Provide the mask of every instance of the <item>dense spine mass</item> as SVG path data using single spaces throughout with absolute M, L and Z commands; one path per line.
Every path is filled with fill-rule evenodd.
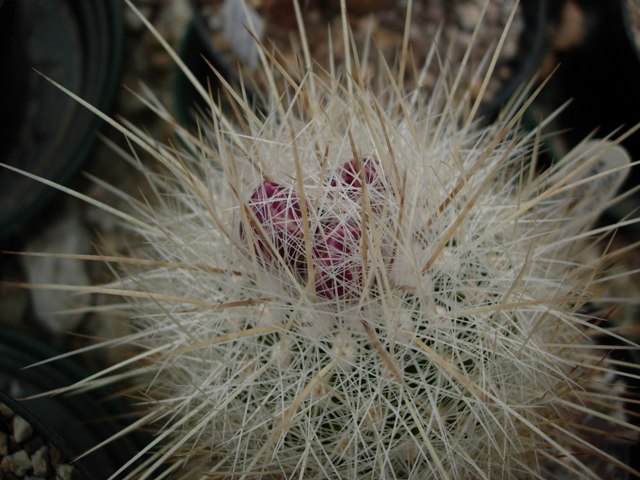
M 606 259 L 584 256 L 586 248 L 616 227 L 590 230 L 597 217 L 613 199 L 629 163 L 625 153 L 612 142 L 588 140 L 543 173 L 536 173 L 537 135 L 520 131 L 523 99 L 488 127 L 474 121 L 475 106 L 461 86 L 442 86 L 431 95 L 403 91 L 400 77 L 385 73 L 370 83 L 362 78 L 358 57 L 347 51 L 352 70 L 330 75 L 304 55 L 305 71 L 283 74 L 262 54 L 272 88 L 263 94 L 266 114 L 256 113 L 241 94 L 228 90 L 236 114 L 229 117 L 201 90 L 213 110 L 196 137 L 176 127 L 187 149 L 180 153 L 137 132 L 126 132 L 134 144 L 156 157 L 161 170 L 142 167 L 157 197 L 148 203 L 132 201 L 133 211 L 119 214 L 147 246 L 126 264 L 129 273 L 107 287 L 129 298 L 129 311 L 133 334 L 114 343 L 128 342 L 139 350 L 139 367 L 129 360 L 93 379 L 97 381 L 136 368 L 146 411 L 139 422 L 158 431 L 130 478 L 413 478 L 551 478 L 561 470 L 578 478 L 598 478 L 586 459 L 595 454 L 614 464 L 619 461 L 582 438 L 579 426 L 588 415 L 615 416 L 620 399 L 601 390 L 600 380 L 610 368 L 605 352 L 594 345 L 589 335 L 600 328 L 581 308 L 593 299 L 595 277 Z M 615 420 L 630 437 L 636 435 L 633 426 L 623 419 Z

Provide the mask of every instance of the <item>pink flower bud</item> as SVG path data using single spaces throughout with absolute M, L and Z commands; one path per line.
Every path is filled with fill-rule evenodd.
M 271 181 L 264 181 L 253 193 L 249 199 L 248 206 L 256 220 L 260 225 L 262 232 L 257 226 L 253 225 L 253 242 L 257 253 L 264 261 L 270 261 L 274 259 L 273 251 L 266 240 L 268 239 L 278 255 L 289 265 L 295 266 L 304 254 L 304 234 L 302 226 L 300 204 L 296 193 L 292 188 L 283 186 Z M 244 234 L 241 227 L 241 234 L 244 238 Z
M 381 167 L 378 161 L 373 157 L 368 156 L 363 158 L 357 163 L 355 158 L 347 162 L 331 175 L 329 185 L 335 189 L 330 195 L 345 196 L 355 202 L 360 203 L 363 186 L 363 179 L 367 188 L 368 202 L 373 212 L 379 213 L 383 210 L 387 195 L 382 175 Z
M 337 220 L 332 220 L 327 223 L 323 224 L 315 235 L 313 252 L 314 256 L 316 295 L 327 299 L 346 298 L 356 296 L 362 289 L 362 261 L 360 253 L 361 228 L 353 222 L 342 223 Z
M 349 196 L 354 196 L 359 195 L 362 188 L 362 182 L 361 171 L 363 168 L 363 175 L 367 186 L 375 186 L 379 181 L 380 176 L 378 171 L 379 167 L 378 162 L 372 157 L 366 157 L 357 162 L 353 159 L 344 164 L 337 173 L 330 181 L 330 185 L 334 187 L 346 188 Z

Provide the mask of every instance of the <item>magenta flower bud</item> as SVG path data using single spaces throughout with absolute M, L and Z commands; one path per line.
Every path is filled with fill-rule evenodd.
M 337 220 L 333 220 L 322 225 L 316 234 L 313 252 L 314 258 L 316 295 L 328 299 L 339 299 L 353 297 L 361 291 L 362 285 L 362 261 L 360 253 L 361 228 L 353 222 L 342 223 Z
M 265 238 L 270 241 L 278 255 L 289 265 L 296 266 L 304 254 L 304 236 L 301 219 L 302 217 L 298 196 L 292 188 L 283 186 L 271 181 L 264 181 L 253 193 L 249 199 L 248 206 L 256 220 L 260 225 L 262 232 L 255 224 L 252 229 L 254 234 L 253 239 L 256 251 L 263 260 L 268 261 L 274 259 L 273 252 Z M 244 238 L 244 234 L 241 226 L 241 234 Z
M 341 167 L 336 176 L 331 179 L 330 185 L 334 187 L 346 187 L 349 195 L 359 194 L 362 187 L 361 169 L 363 169 L 364 179 L 368 186 L 373 186 L 379 181 L 378 162 L 372 157 L 365 157 L 358 162 L 354 159 L 350 160 Z
M 342 165 L 330 178 L 329 185 L 337 189 L 330 195 L 346 195 L 347 198 L 359 203 L 363 185 L 363 178 L 367 187 L 368 201 L 374 213 L 381 213 L 387 196 L 381 174 L 381 168 L 379 162 L 373 157 L 368 156 L 363 158 L 357 163 L 354 158 Z

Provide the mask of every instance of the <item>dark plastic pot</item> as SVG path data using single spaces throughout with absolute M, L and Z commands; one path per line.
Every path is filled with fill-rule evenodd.
M 640 29 L 640 25 L 632 26 L 627 0 L 611 1 L 609 6 L 614 10 L 611 14 L 615 20 L 620 19 L 624 28 L 625 39 L 617 39 L 620 43 L 621 55 L 620 61 L 624 62 L 620 67 L 620 74 L 625 76 L 622 87 L 630 89 L 622 95 L 630 101 L 626 106 L 625 125 L 630 128 L 640 121 L 640 45 L 637 34 L 634 28 Z M 633 161 L 640 159 L 640 133 L 636 133 L 623 144 L 629 149 Z M 640 167 L 636 166 L 626 188 L 631 188 L 640 184 Z M 634 205 L 629 206 L 634 209 L 640 204 L 638 194 Z M 640 233 L 640 226 L 636 230 Z
M 600 0 L 575 0 L 574 5 L 582 22 L 577 29 L 584 34 L 575 39 L 572 45 L 554 53 L 558 67 L 550 81 L 536 101 L 533 108 L 535 121 L 544 118 L 565 102 L 570 101 L 547 130 L 557 132 L 547 140 L 553 147 L 547 150 L 548 164 L 555 161 L 578 144 L 587 136 L 604 137 L 616 131 L 620 134 L 640 122 L 640 53 L 634 43 L 625 0 L 615 0 L 604 2 Z M 602 221 L 605 225 L 638 216 L 640 197 L 637 193 L 626 198 L 605 212 Z M 634 162 L 640 158 L 640 133 L 636 132 L 621 142 Z M 640 185 L 640 166 L 635 166 L 631 170 L 626 182 L 622 188 L 623 192 Z M 621 228 L 619 234 L 628 237 L 630 242 L 640 239 L 640 224 L 632 224 Z
M 239 78 L 236 74 L 215 50 L 210 41 L 205 41 L 204 24 L 202 18 L 195 18 L 189 25 L 181 41 L 179 53 L 181 58 L 200 84 L 211 94 L 214 101 L 221 101 L 224 107 L 225 93 L 222 85 L 212 68 L 226 81 L 237 87 L 239 83 Z M 207 118 L 209 106 L 196 90 L 180 69 L 176 66 L 175 70 L 174 91 L 177 119 L 180 124 L 195 131 L 198 116 Z M 258 109 L 257 96 L 249 87 L 245 85 L 249 101 Z
M 207 91 L 211 86 L 211 93 L 216 100 L 220 89 L 220 83 L 211 68 L 215 68 L 224 78 L 230 79 L 232 75 L 216 53 L 210 49 L 210 45 L 203 43 L 202 38 L 197 31 L 196 23 L 191 23 L 186 30 L 180 46 L 180 57 L 188 67 L 200 84 L 204 86 Z M 199 113 L 207 112 L 207 104 L 180 69 L 176 67 L 175 71 L 174 90 L 177 118 L 180 124 L 190 127 L 194 127 Z
M 631 14 L 629 10 L 629 4 L 628 0 L 620 0 L 619 2 L 611 1 L 611 8 L 620 8 L 619 14 L 622 20 L 626 37 L 632 49 L 635 53 L 638 61 L 640 64 L 640 45 L 639 32 L 634 29 L 640 29 L 640 25 L 632 25 Z
M 562 54 L 559 59 L 560 67 L 550 86 L 557 90 L 556 96 L 559 103 L 571 99 L 571 103 L 559 118 L 560 128 L 568 129 L 564 135 L 570 148 L 597 129 L 597 135 L 604 136 L 621 127 L 631 128 L 640 121 L 640 55 L 632 41 L 628 16 L 624 7 L 624 0 L 615 0 L 604 2 L 600 0 L 581 0 L 579 4 L 587 20 L 587 36 L 580 46 Z M 636 133 L 622 142 L 634 161 L 640 158 L 640 134 Z M 625 187 L 630 188 L 640 183 L 640 169 L 635 167 Z
M 0 325 L 0 388 L 3 392 L 0 399 L 31 424 L 40 434 L 57 447 L 69 461 L 122 429 L 120 422 L 127 413 L 127 405 L 107 398 L 115 393 L 105 389 L 71 395 L 46 396 L 25 400 L 20 399 L 72 384 L 88 376 L 87 372 L 71 359 L 65 359 L 31 368 L 25 367 L 60 354 L 35 338 Z M 89 479 L 103 480 L 107 478 L 136 453 L 141 439 L 128 435 L 72 463 Z
M 520 5 L 524 22 L 524 27 L 519 40 L 519 55 L 507 65 L 513 73 L 511 77 L 491 102 L 483 106 L 480 111 L 480 115 L 490 120 L 495 118 L 503 107 L 511 98 L 517 90 L 527 82 L 535 74 L 548 47 L 548 26 L 550 21 L 557 12 L 559 1 L 557 0 L 550 5 L 548 0 L 521 0 Z
M 3 127 L 0 134 L 0 161 L 60 183 L 67 182 L 83 162 L 96 137 L 101 121 L 38 74 L 36 70 L 50 77 L 103 111 L 109 111 L 119 84 L 123 38 L 122 3 L 118 0 L 4 0 L 0 8 L 0 20 L 2 40 L 0 55 L 3 65 L 0 113 Z M 5 169 L 0 169 L 0 241 L 17 230 L 51 198 L 53 190 Z

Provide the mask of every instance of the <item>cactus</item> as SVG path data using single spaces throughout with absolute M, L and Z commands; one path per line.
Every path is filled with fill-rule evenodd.
M 587 140 L 544 172 L 535 173 L 539 135 L 518 129 L 530 97 L 523 96 L 496 122 L 485 127 L 476 121 L 465 92 L 451 88 L 425 98 L 419 91 L 407 92 L 389 75 L 378 89 L 358 79 L 356 56 L 351 56 L 352 73 L 329 75 L 307 60 L 304 75 L 291 74 L 289 85 L 264 92 L 269 115 L 259 116 L 240 93 L 229 92 L 242 121 L 235 122 L 198 86 L 211 109 L 198 137 L 176 126 L 176 132 L 189 147 L 182 152 L 108 119 L 139 147 L 157 158 L 162 175 L 141 166 L 158 197 L 152 203 L 132 202 L 132 212 L 116 212 L 146 247 L 119 261 L 128 273 L 98 291 L 126 297 L 130 304 L 113 306 L 130 314 L 132 334 L 107 344 L 129 344 L 140 353 L 70 389 L 135 378 L 145 412 L 134 426 L 155 429 L 156 437 L 132 459 L 141 461 L 126 478 L 332 478 L 385 479 L 550 478 L 562 470 L 578 478 L 598 478 L 586 458 L 596 454 L 624 471 L 623 463 L 582 435 L 581 419 L 592 414 L 620 426 L 633 438 L 638 429 L 617 415 L 622 396 L 602 390 L 602 378 L 613 369 L 605 350 L 593 343 L 592 334 L 608 335 L 582 307 L 596 300 L 597 276 L 615 251 L 593 259 L 584 253 L 603 237 L 613 233 L 617 225 L 594 229 L 595 219 L 613 202 L 630 161 L 615 141 Z M 277 69 L 261 51 L 267 76 Z

